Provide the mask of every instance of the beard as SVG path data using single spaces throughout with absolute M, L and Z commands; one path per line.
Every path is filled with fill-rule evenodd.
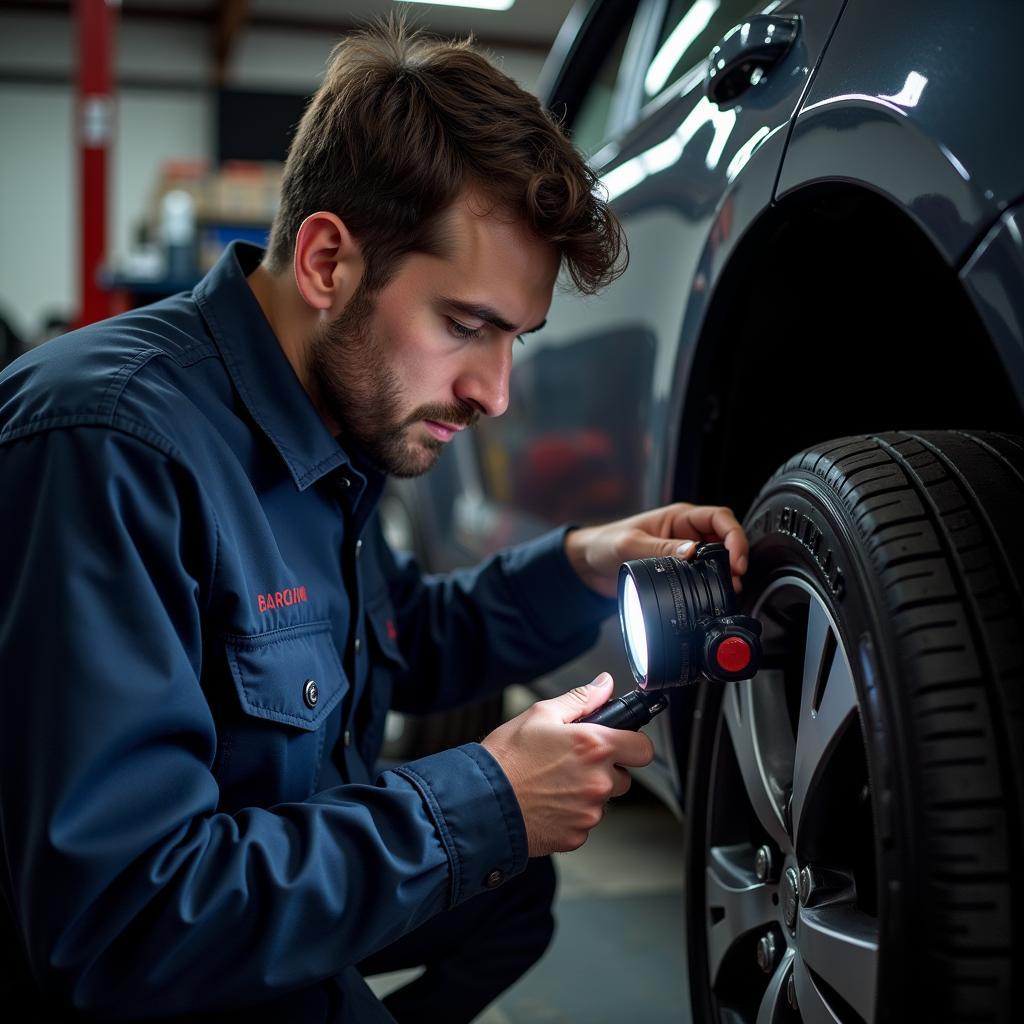
M 321 407 L 339 427 L 344 438 L 355 443 L 378 468 L 396 477 L 413 477 L 428 471 L 436 462 L 447 443 L 431 437 L 412 438 L 413 427 L 426 419 L 454 425 L 473 426 L 480 414 L 463 403 L 421 405 L 407 415 L 402 415 L 403 397 L 400 382 L 388 362 L 384 346 L 373 330 L 374 295 L 359 288 L 338 318 L 325 326 L 314 339 L 310 349 L 309 370 Z

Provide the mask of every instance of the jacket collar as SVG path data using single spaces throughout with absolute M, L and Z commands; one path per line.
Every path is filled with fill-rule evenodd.
M 285 355 L 246 279 L 261 261 L 264 250 L 243 242 L 232 242 L 192 293 L 213 337 L 234 384 L 250 415 L 271 441 L 287 465 L 297 487 L 303 491 L 335 468 L 350 463 L 349 456 L 328 430 Z M 352 484 L 365 484 L 365 480 L 352 479 Z

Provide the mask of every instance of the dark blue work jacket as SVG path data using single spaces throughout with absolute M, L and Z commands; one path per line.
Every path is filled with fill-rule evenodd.
M 611 606 L 579 582 L 564 556 L 562 530 L 501 554 L 475 569 L 432 578 L 386 547 L 375 510 L 384 478 L 329 434 L 285 357 L 245 280 L 261 251 L 237 243 L 195 290 L 47 342 L 0 375 L 0 560 L 3 597 L 0 603 L 0 975 L 3 992 L 29 991 L 38 1004 L 71 1005 L 104 1020 L 163 1015 L 224 1020 L 243 1007 L 245 1021 L 389 1020 L 352 965 L 417 925 L 523 869 L 528 855 L 522 817 L 507 778 L 484 748 L 474 743 L 374 774 L 387 708 L 416 712 L 445 708 L 533 677 L 585 650 Z

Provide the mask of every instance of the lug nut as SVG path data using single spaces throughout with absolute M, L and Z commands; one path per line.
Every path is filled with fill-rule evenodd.
M 799 875 L 799 901 L 803 907 L 812 907 L 821 904 L 847 890 L 854 891 L 855 883 L 851 876 L 833 869 L 819 867 L 812 864 L 803 866 Z
M 801 869 L 799 877 L 799 900 L 801 905 L 806 907 L 810 899 L 814 889 L 814 879 L 811 870 L 806 866 Z
M 774 970 L 776 954 L 776 948 L 774 935 L 769 931 L 758 942 L 756 955 L 758 965 L 764 973 L 769 974 Z
M 795 974 L 791 971 L 787 979 L 786 992 L 788 1004 L 792 1010 L 798 1010 L 795 983 Z
M 799 876 L 795 868 L 791 866 L 786 869 L 785 876 L 785 881 L 782 887 L 782 899 L 784 919 L 788 928 L 792 930 L 796 927 L 798 912 L 799 888 L 800 883 Z
M 762 882 L 766 882 L 773 876 L 773 857 L 771 849 L 767 845 L 763 845 L 757 850 L 755 860 L 755 870 L 758 880 Z

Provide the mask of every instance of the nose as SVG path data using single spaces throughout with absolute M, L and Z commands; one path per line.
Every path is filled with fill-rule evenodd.
M 498 416 L 506 411 L 509 400 L 509 384 L 512 360 L 512 350 L 515 338 L 497 340 L 491 345 L 479 347 L 468 353 L 466 363 L 456 379 L 454 390 L 457 398 L 479 410 L 483 415 Z

